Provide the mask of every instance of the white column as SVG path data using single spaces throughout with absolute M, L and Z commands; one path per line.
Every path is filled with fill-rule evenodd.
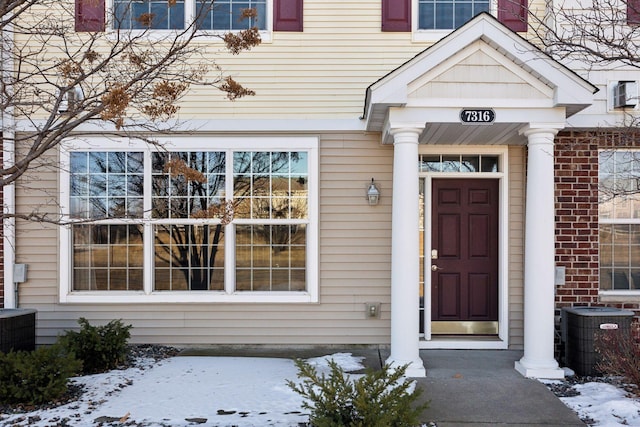
M 419 190 L 418 159 L 418 142 L 421 129 L 413 128 L 395 130 L 391 132 L 394 138 L 393 186 L 392 209 L 391 320 L 391 353 L 387 362 L 393 366 L 408 365 L 406 372 L 407 377 L 424 377 L 426 373 L 419 355 L 419 296 L 418 292 L 419 276 L 419 215 L 418 194 Z
M 554 213 L 554 139 L 557 129 L 535 129 L 529 128 L 522 133 L 528 137 L 528 156 L 526 190 L 525 235 L 524 286 L 524 354 L 521 360 L 515 363 L 515 368 L 524 376 L 536 378 L 563 378 L 564 374 L 554 357 L 554 317 L 555 301 L 554 282 L 555 260 Z

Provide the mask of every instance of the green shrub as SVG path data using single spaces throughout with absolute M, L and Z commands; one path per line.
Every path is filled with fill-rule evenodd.
M 298 377 L 303 380 L 299 385 L 292 381 L 286 381 L 289 387 L 304 398 L 303 407 L 310 410 L 310 422 L 313 427 L 412 427 L 420 424 L 420 415 L 428 405 L 415 405 L 421 391 L 417 387 L 412 390 L 413 382 L 403 378 L 407 366 L 395 368 L 385 365 L 380 371 L 368 370 L 362 377 L 352 380 L 333 360 L 329 361 L 330 372 L 328 376 L 324 374 L 319 375 L 314 367 L 303 361 L 297 359 Z
M 31 352 L 23 351 L 4 353 L 0 352 L 0 402 L 11 404 L 21 403 L 26 404 L 38 404 L 53 401 L 60 398 L 67 390 L 68 379 L 79 372 L 82 363 L 58 344 L 46 347 L 41 347 Z
M 77 320 L 81 327 L 80 331 L 67 331 L 60 339 L 61 344 L 83 362 L 83 373 L 88 374 L 102 372 L 115 368 L 126 361 L 127 347 L 127 342 L 130 337 L 131 325 L 124 325 L 121 320 L 113 320 L 103 326 L 92 326 L 84 317 Z

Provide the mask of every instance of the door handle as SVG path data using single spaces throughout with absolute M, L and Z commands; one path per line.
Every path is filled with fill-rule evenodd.
M 434 272 L 443 269 L 439 267 L 438 266 L 434 264 L 431 266 L 431 270 Z

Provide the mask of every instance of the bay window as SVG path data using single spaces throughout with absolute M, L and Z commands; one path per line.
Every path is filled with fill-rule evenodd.
M 118 144 L 101 144 L 98 151 L 79 142 L 62 155 L 61 193 L 70 226 L 61 232 L 62 252 L 69 255 L 61 270 L 61 300 L 66 301 L 247 301 L 313 301 L 317 296 L 316 226 L 317 168 L 317 141 L 313 138 L 274 138 L 215 140 L 192 138 L 190 150 L 149 150 L 118 151 Z M 221 143 L 227 143 L 234 148 L 220 149 Z

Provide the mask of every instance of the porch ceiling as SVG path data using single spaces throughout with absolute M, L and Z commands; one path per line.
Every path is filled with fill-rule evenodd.
M 426 144 L 467 145 L 525 145 L 528 139 L 524 136 L 519 134 L 519 130 L 527 124 L 518 122 L 519 123 L 496 123 L 489 126 L 479 126 L 465 125 L 458 123 L 427 123 L 425 128 L 420 137 L 420 144 Z

